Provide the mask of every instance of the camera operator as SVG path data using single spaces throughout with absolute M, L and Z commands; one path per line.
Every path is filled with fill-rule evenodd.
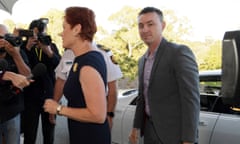
M 33 31 L 33 36 L 26 39 L 23 44 L 21 48 L 24 49 L 28 57 L 31 69 L 39 63 L 45 64 L 47 68 L 47 73 L 35 79 L 34 83 L 27 87 L 24 92 L 25 98 L 25 109 L 23 113 L 23 120 L 24 144 L 33 144 L 36 142 L 37 132 L 39 121 L 40 114 L 41 116 L 43 139 L 44 144 L 53 144 L 54 138 L 54 129 L 55 125 L 49 121 L 49 114 L 42 109 L 45 99 L 53 97 L 53 90 L 55 82 L 55 73 L 54 71 L 59 62 L 61 57 L 59 54 L 58 49 L 55 44 L 51 41 L 51 37 L 46 34 L 48 19 L 41 19 L 33 20 L 29 26 L 29 30 Z
M 8 32 L 6 26 L 0 23 L 0 58 L 1 62 L 0 69 L 0 143 L 4 142 L 7 144 L 20 144 L 20 114 L 24 109 L 22 89 L 30 84 L 30 82 L 27 78 L 31 72 L 28 66 L 28 61 L 24 51 L 20 50 L 19 45 L 12 45 L 17 43 L 17 42 L 14 36 L 10 37 L 6 37 Z

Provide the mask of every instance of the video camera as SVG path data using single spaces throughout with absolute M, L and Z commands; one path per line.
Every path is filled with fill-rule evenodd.
M 12 46 L 17 47 L 21 46 L 23 42 L 21 37 L 12 35 L 13 34 L 5 34 L 4 36 L 0 36 L 0 39 L 4 39 L 9 42 Z M 0 54 L 6 52 L 5 48 L 3 47 L 1 47 L 0 50 Z

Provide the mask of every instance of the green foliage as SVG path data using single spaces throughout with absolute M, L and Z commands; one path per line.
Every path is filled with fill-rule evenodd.
M 131 7 L 125 6 L 127 7 L 124 7 L 119 11 L 113 14 L 109 17 L 109 20 L 113 22 L 114 24 L 118 25 L 118 29 L 114 30 L 110 35 L 106 36 L 102 39 L 98 40 L 98 42 L 105 45 L 111 49 L 113 51 L 115 58 L 118 62 L 125 77 L 132 79 L 136 78 L 137 72 L 137 62 L 139 58 L 144 52 L 144 48 L 143 43 L 140 39 L 138 35 L 137 18 L 137 16 L 139 9 L 134 9 Z
M 3 24 L 7 26 L 10 34 L 11 33 L 12 33 L 14 29 L 16 26 L 16 25 L 12 20 L 8 19 L 4 20 Z
M 122 70 L 125 78 L 126 77 L 131 79 L 135 79 L 137 74 L 137 62 L 140 57 L 144 54 L 146 50 L 146 46 L 140 38 L 138 33 L 137 16 L 140 9 L 135 9 L 131 7 L 126 6 L 117 12 L 111 15 L 108 19 L 119 26 L 116 30 L 109 35 L 104 37 L 103 39 L 98 39 L 98 42 L 103 44 L 111 48 L 114 53 L 117 60 L 118 60 Z M 191 32 L 191 27 L 188 23 L 188 20 L 185 18 L 178 18 L 172 10 L 164 10 L 165 15 L 165 19 L 167 22 L 167 26 L 164 32 L 165 37 L 171 41 L 179 43 L 185 43 L 187 37 Z
M 189 24 L 189 20 L 185 17 L 178 17 L 173 10 L 163 10 L 164 12 L 164 18 L 166 23 L 166 27 L 164 31 L 164 37 L 171 41 L 179 43 L 186 43 L 187 39 L 190 37 L 192 29 L 191 25 Z
M 57 46 L 61 54 L 62 54 L 64 50 L 62 46 L 62 40 L 60 36 L 59 35 L 62 31 L 63 13 L 64 15 L 63 11 L 58 10 L 54 9 L 52 9 L 48 11 L 49 12 L 41 17 L 46 18 L 50 19 L 49 20 L 47 32 L 51 37 L 54 43 L 56 43 Z
M 222 58 L 221 60 L 222 55 L 221 46 L 221 41 L 217 41 L 209 40 L 205 42 L 208 43 L 208 48 L 206 52 L 200 56 L 201 58 L 201 60 L 199 64 L 199 69 L 202 70 L 206 70 L 221 69 L 221 65 L 222 61 L 221 63 Z

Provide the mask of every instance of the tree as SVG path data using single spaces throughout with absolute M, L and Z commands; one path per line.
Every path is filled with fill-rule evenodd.
M 6 19 L 5 21 L 4 19 L 4 23 L 3 21 L 4 25 L 6 25 L 8 27 L 9 33 L 12 33 L 14 29 L 16 26 L 16 25 L 12 20 L 8 19 Z
M 62 46 L 62 40 L 60 36 L 59 35 L 62 31 L 62 25 L 64 12 L 60 10 L 54 9 L 50 9 L 52 10 L 49 10 L 46 14 L 41 17 L 46 18 L 50 19 L 49 20 L 47 32 L 51 37 L 54 43 L 56 43 L 57 46 L 61 54 L 62 54 L 64 50 Z
M 118 25 L 118 29 L 117 29 L 113 31 L 102 39 L 98 39 L 97 41 L 102 44 L 105 45 L 110 48 L 113 52 L 115 56 L 116 61 L 118 62 L 123 72 L 124 76 L 133 79 L 136 77 L 137 65 L 137 61 L 139 57 L 143 52 L 142 49 L 143 43 L 138 36 L 137 21 L 136 22 L 137 13 L 139 10 L 131 8 L 126 6 L 127 7 L 124 7 L 119 11 L 110 16 L 109 19 L 111 21 L 115 24 Z
M 208 70 L 221 69 L 221 65 L 222 61 L 221 62 L 222 58 L 221 60 L 222 54 L 221 45 L 221 41 L 217 41 L 212 39 L 209 39 L 204 42 L 208 44 L 208 48 L 205 52 L 200 55 L 201 58 L 199 62 L 199 69 L 202 70 Z
M 138 30 L 137 20 L 138 12 L 141 10 L 138 8 L 134 8 L 126 6 L 120 10 L 109 17 L 109 20 L 113 22 L 114 24 L 118 25 L 118 29 L 115 30 L 107 36 L 103 37 L 102 39 L 98 38 L 97 39 L 98 42 L 107 46 L 114 52 L 116 59 L 119 63 L 123 72 L 124 76 L 135 80 L 137 73 L 137 62 L 140 56 L 143 55 L 146 50 L 146 46 L 143 42 L 139 37 Z M 181 42 L 181 43 L 186 41 L 185 37 L 187 37 L 190 33 L 191 28 L 186 18 L 178 18 L 172 10 L 166 10 L 164 12 L 166 16 L 165 18 L 168 24 L 165 30 L 165 36 L 171 41 L 177 42 Z
M 124 74 L 124 78 L 135 79 L 137 75 L 137 62 L 140 56 L 143 55 L 147 48 L 146 46 L 140 38 L 138 33 L 137 18 L 138 12 L 141 10 L 138 8 L 134 8 L 126 6 L 121 9 L 109 17 L 109 21 L 118 26 L 112 31 L 108 31 L 102 26 L 98 26 L 98 31 L 95 37 L 95 42 L 102 44 L 111 49 L 114 55 L 115 59 L 119 64 Z M 221 68 L 221 41 L 217 41 L 211 38 L 207 38 L 204 42 L 196 41 L 190 41 L 189 38 L 192 33 L 192 28 L 190 23 L 187 18 L 177 16 L 173 10 L 163 10 L 164 14 L 164 18 L 166 22 L 166 27 L 164 31 L 164 37 L 171 41 L 182 44 L 188 45 L 193 51 L 196 57 L 200 70 L 216 69 Z M 41 17 L 49 18 L 48 30 L 48 34 L 52 37 L 52 39 L 57 45 L 61 54 L 63 52 L 61 36 L 60 38 L 58 34 L 62 32 L 63 11 L 55 9 L 51 9 L 45 14 Z M 10 32 L 12 32 L 13 28 L 17 25 L 22 28 L 27 29 L 29 24 L 16 24 L 11 20 L 5 20 L 4 24 L 9 27 Z

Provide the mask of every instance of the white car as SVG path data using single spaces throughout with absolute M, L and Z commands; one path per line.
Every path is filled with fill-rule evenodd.
M 119 89 L 118 92 L 118 96 L 119 100 L 121 98 L 127 97 L 132 95 L 136 95 L 138 92 L 138 90 L 136 89 Z
M 240 144 L 240 109 L 232 107 L 231 105 L 224 104 L 222 100 L 221 93 L 221 71 L 219 70 L 209 71 L 200 72 L 200 82 L 201 104 L 201 108 L 199 126 L 199 144 Z M 135 113 L 136 103 L 136 99 L 138 95 L 136 91 L 134 94 L 130 94 L 125 96 L 120 96 L 122 97 L 118 99 L 118 103 L 116 108 L 114 122 L 112 130 L 112 144 L 129 144 L 128 137 L 133 125 L 133 118 Z

